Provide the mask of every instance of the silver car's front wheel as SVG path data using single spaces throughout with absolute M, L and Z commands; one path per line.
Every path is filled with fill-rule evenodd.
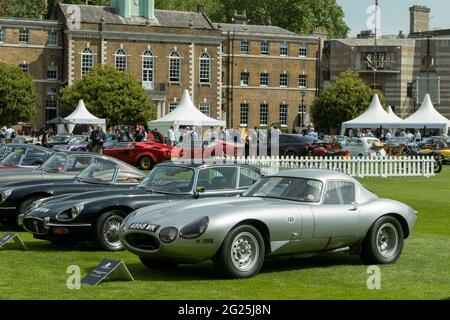
M 246 232 L 242 232 L 236 236 L 232 244 L 230 252 L 232 262 L 235 268 L 240 271 L 245 272 L 250 270 L 254 267 L 258 260 L 259 254 L 259 245 L 258 241 L 252 233 Z
M 395 217 L 391 216 L 383 216 L 374 223 L 370 229 L 361 245 L 361 251 L 360 255 L 363 261 L 370 264 L 387 264 L 394 263 L 400 256 L 402 251 L 404 239 L 404 233 L 401 225 Z
M 260 232 L 255 227 L 248 225 L 242 225 L 232 229 L 225 239 L 220 250 L 214 259 L 214 263 L 219 272 L 227 277 L 234 278 L 248 278 L 257 274 L 263 265 L 265 253 L 264 240 Z

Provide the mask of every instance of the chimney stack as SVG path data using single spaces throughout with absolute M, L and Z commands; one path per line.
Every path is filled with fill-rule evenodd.
M 238 12 L 236 9 L 233 17 L 232 20 L 234 23 L 235 24 L 246 24 L 248 23 L 248 19 L 246 14 L 246 10 L 245 9 L 242 13 L 238 13 Z
M 431 9 L 425 6 L 413 5 L 415 6 L 413 6 L 409 8 L 410 12 L 410 34 L 429 31 L 430 13 Z

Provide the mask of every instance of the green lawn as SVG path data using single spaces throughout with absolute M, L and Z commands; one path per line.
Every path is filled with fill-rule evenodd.
M 367 267 L 362 264 L 358 257 L 342 254 L 318 256 L 304 259 L 294 258 L 284 258 L 267 261 L 261 273 L 251 280 L 222 280 L 217 278 L 210 263 L 204 263 L 197 266 L 182 266 L 172 270 L 159 271 L 145 268 L 136 257 L 127 252 L 111 253 L 97 252 L 91 247 L 78 247 L 74 250 L 58 251 L 47 242 L 35 240 L 25 232 L 20 234 L 30 249 L 28 252 L 16 251 L 12 245 L 0 250 L 0 299 L 209 299 L 444 299 L 450 297 L 450 166 L 446 166 L 442 173 L 433 178 L 363 179 L 363 183 L 380 196 L 397 199 L 410 205 L 419 211 L 416 227 L 410 238 L 406 241 L 403 253 L 399 261 L 393 265 L 381 266 L 381 290 L 367 290 Z M 124 261 L 135 278 L 136 282 L 105 282 L 94 288 L 84 286 L 79 290 L 68 290 L 66 286 L 68 265 L 80 265 L 83 276 L 105 257 Z

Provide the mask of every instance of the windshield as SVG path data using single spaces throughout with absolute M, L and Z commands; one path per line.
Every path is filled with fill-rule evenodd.
M 0 159 L 1 159 L 5 156 L 6 156 L 9 151 L 8 149 L 10 149 L 5 145 L 4 145 L 0 147 Z
M 149 175 L 139 186 L 141 188 L 150 189 L 155 192 L 170 193 L 188 193 L 192 191 L 193 186 L 194 174 L 194 170 L 187 168 L 183 167 L 171 166 L 158 166 L 153 169 Z
M 51 172 L 62 172 L 64 169 L 67 162 L 68 157 L 63 155 L 56 154 L 49 158 L 41 167 L 44 171 Z
M 115 173 L 118 166 L 113 162 L 102 159 L 96 159 L 94 162 L 78 175 L 78 178 L 86 182 L 93 183 L 108 184 L 113 183 Z
M 323 184 L 317 180 L 299 178 L 285 177 L 270 177 L 262 179 L 249 189 L 243 196 L 248 197 L 276 198 L 309 203 L 316 203 L 320 201 Z
M 1 162 L 1 165 L 6 166 L 16 166 L 20 165 L 24 156 L 25 156 L 26 150 L 25 148 L 15 148 L 12 152 L 7 155 Z

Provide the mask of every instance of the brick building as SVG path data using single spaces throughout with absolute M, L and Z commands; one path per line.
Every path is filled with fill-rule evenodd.
M 216 24 L 217 29 L 221 30 L 224 38 L 223 53 L 223 72 L 222 76 L 223 84 L 223 101 L 229 127 L 267 127 L 275 123 L 287 128 L 296 128 L 305 127 L 310 123 L 309 109 L 318 91 L 318 82 L 317 73 L 322 40 L 318 35 L 302 36 L 275 26 L 248 25 L 245 13 L 239 15 L 235 14 L 234 24 Z
M 72 85 L 93 67 L 100 64 L 114 66 L 133 75 L 142 85 L 156 105 L 158 117 L 162 117 L 176 107 L 184 89 L 188 89 L 197 107 L 206 114 L 214 118 L 226 120 L 229 127 L 250 126 L 266 126 L 276 122 L 290 128 L 301 125 L 299 114 L 303 90 L 304 124 L 309 124 L 308 110 L 312 100 L 317 92 L 317 71 L 320 40 L 319 36 L 301 36 L 274 26 L 249 26 L 244 19 L 235 19 L 235 24 L 213 24 L 203 12 L 203 7 L 199 5 L 197 12 L 154 10 L 154 0 L 113 0 L 109 7 L 97 6 L 58 4 L 52 20 L 24 20 L 13 18 L 0 18 L 0 61 L 11 64 L 24 65 L 23 69 L 31 73 L 38 87 L 40 114 L 32 123 L 35 127 L 44 125 L 45 121 L 55 116 L 57 109 L 56 95 L 61 86 Z M 28 32 L 27 42 L 22 40 Z
M 323 54 L 323 86 L 336 79 L 341 72 L 348 70 L 355 70 L 366 83 L 383 91 L 385 95 L 387 104 L 392 105 L 395 112 L 404 118 L 415 112 L 420 105 L 426 93 L 430 94 L 437 110 L 450 119 L 450 30 L 428 30 L 430 9 L 422 6 L 411 6 L 410 11 L 410 32 L 407 38 L 402 31 L 396 36 L 387 36 L 377 39 L 376 47 L 373 33 L 366 31 L 361 33 L 357 38 L 329 40 L 325 42 Z

